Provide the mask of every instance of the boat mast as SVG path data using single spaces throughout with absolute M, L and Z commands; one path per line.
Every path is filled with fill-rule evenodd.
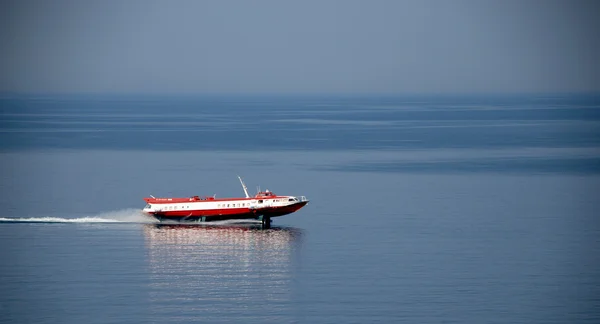
M 239 179 L 243 188 L 244 192 L 246 196 L 246 198 L 250 198 L 249 194 L 248 193 L 247 188 L 240 176 L 238 176 Z

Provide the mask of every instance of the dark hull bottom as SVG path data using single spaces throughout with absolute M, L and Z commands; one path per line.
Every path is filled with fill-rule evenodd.
M 183 225 L 188 224 L 197 224 L 208 223 L 216 221 L 229 220 L 240 220 L 247 219 L 260 220 L 262 228 L 270 228 L 271 220 L 269 216 L 257 216 L 253 214 L 245 215 L 215 216 L 207 216 L 201 217 L 197 216 L 185 217 L 163 216 L 159 215 L 152 215 L 161 223 L 169 224 L 178 223 Z
M 155 214 L 150 216 L 153 217 L 160 221 L 191 222 L 204 222 L 217 221 L 237 219 L 258 219 L 260 218 L 253 214 L 243 215 L 233 215 L 211 216 L 166 216 L 158 214 Z

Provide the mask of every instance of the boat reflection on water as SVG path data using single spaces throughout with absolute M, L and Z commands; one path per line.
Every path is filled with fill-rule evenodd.
M 198 317 L 198 312 L 202 312 L 202 320 L 218 320 L 227 310 L 253 305 L 253 312 L 258 311 L 263 320 L 277 320 L 277 314 L 283 314 L 290 311 L 292 287 L 291 286 L 298 253 L 302 242 L 302 233 L 299 229 L 276 227 L 263 231 L 259 226 L 238 225 L 234 226 L 174 225 L 145 225 L 144 231 L 148 253 L 150 281 L 150 300 L 153 312 L 170 313 L 183 308 L 190 313 L 190 319 Z M 187 317 L 184 311 L 177 316 Z

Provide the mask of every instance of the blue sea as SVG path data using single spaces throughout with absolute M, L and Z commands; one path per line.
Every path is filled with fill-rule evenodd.
M 332 96 L 5 95 L 0 95 L 0 323 L 476 323 L 600 323 L 600 95 Z M 307 196 L 311 203 L 296 213 L 273 219 L 272 229 L 262 229 L 256 222 L 222 221 L 205 225 L 160 225 L 142 215 L 143 197 L 208 195 L 220 197 L 243 196 L 238 174 L 253 193 L 259 187 L 284 195 Z

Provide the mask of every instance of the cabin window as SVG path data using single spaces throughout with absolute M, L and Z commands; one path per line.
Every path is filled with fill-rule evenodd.
M 148 203 L 145 207 L 145 209 L 150 209 L 151 207 L 150 203 L 149 205 Z
M 263 200 L 258 200 L 258 203 L 263 203 Z
M 227 204 L 227 207 L 231 206 L 229 205 L 231 204 Z

